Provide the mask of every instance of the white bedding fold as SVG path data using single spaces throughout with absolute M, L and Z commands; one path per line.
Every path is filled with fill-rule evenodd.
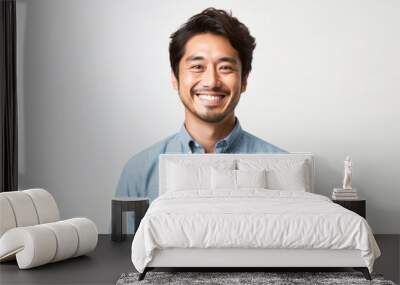
M 217 193 L 193 191 L 184 191 L 167 193 L 156 199 L 151 205 L 140 225 L 132 243 L 132 261 L 136 269 L 141 273 L 152 258 L 154 249 L 175 248 L 278 248 L 335 249 L 359 249 L 367 266 L 372 273 L 373 261 L 379 256 L 380 252 L 368 223 L 360 216 L 332 202 L 326 197 L 306 192 L 251 189 L 239 191 L 221 191 Z

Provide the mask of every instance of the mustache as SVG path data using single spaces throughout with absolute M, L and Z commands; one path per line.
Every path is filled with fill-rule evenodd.
M 219 93 L 223 95 L 229 95 L 230 91 L 223 88 L 217 87 L 219 88 L 204 88 L 194 89 L 192 90 L 192 94 L 201 93 Z

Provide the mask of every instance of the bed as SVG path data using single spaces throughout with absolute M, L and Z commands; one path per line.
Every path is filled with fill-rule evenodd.
M 314 186 L 315 167 L 313 155 L 309 153 L 284 154 L 161 154 L 159 160 L 159 197 L 154 200 L 141 222 L 132 242 L 132 262 L 140 274 L 139 281 L 145 277 L 146 272 L 155 268 L 212 267 L 236 268 L 244 272 L 246 268 L 295 267 L 350 267 L 362 271 L 366 279 L 370 279 L 374 261 L 381 254 L 369 226 L 364 218 L 332 202 L 329 198 L 315 193 Z

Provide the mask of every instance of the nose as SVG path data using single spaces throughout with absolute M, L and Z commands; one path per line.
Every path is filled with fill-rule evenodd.
M 221 82 L 220 81 L 218 74 L 213 67 L 209 66 L 203 74 L 202 83 L 203 87 L 211 89 L 216 87 L 220 87 Z

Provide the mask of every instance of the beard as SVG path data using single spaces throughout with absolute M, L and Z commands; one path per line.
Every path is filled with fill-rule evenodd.
M 221 122 L 225 119 L 233 112 L 239 101 L 240 100 L 236 100 L 236 102 L 231 102 L 231 104 L 225 111 L 221 112 L 214 112 L 212 111 L 213 107 L 209 107 L 209 112 L 203 113 L 198 112 L 192 104 L 188 102 L 179 94 L 180 99 L 186 109 L 193 115 L 197 118 L 204 122 L 209 123 L 217 123 Z M 198 96 L 194 94 L 193 94 L 190 96 Z M 229 96 L 233 96 L 231 95 L 226 95 Z

